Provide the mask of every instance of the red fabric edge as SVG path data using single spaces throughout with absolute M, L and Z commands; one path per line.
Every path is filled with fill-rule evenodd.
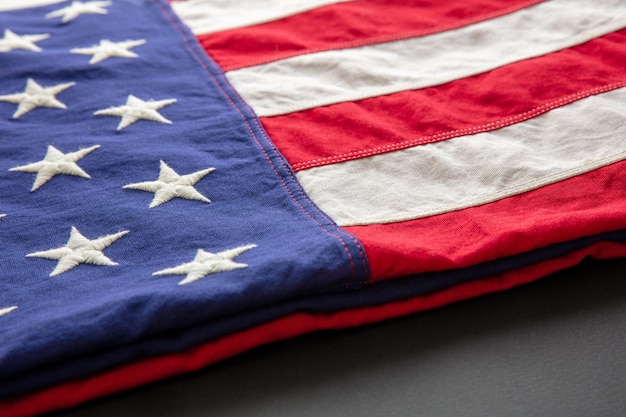
M 370 281 L 375 281 L 428 272 L 462 268 L 584 237 L 626 228 L 626 218 L 623 213 L 626 202 L 626 161 L 621 161 L 565 180 L 486 204 L 419 219 L 393 223 L 344 227 L 348 232 L 353 233 L 362 244 L 367 254 L 371 271 Z
M 626 244 L 610 242 L 600 242 L 564 256 L 500 275 L 464 283 L 441 291 L 371 307 L 364 307 L 326 313 L 296 313 L 207 343 L 182 352 L 141 360 L 108 370 L 87 378 L 66 382 L 56 386 L 0 403 L 0 415 L 6 417 L 26 417 L 74 406 L 86 401 L 126 390 L 175 375 L 193 371 L 261 345 L 319 330 L 339 329 L 368 324 L 442 306 L 486 294 L 506 290 L 518 285 L 526 284 L 557 271 L 576 265 L 587 257 L 602 259 L 626 257 Z

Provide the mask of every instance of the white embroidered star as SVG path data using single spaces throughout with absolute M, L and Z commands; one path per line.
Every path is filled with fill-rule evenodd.
M 31 78 L 29 78 L 24 92 L 0 96 L 0 100 L 19 105 L 12 117 L 16 119 L 25 114 L 39 107 L 66 109 L 66 105 L 56 99 L 56 95 L 75 85 L 75 82 L 66 83 L 48 87 L 43 87 Z
M 145 44 L 146 40 L 128 40 L 121 42 L 114 42 L 104 39 L 97 45 L 87 48 L 76 48 L 71 50 L 70 52 L 76 54 L 93 55 L 89 63 L 94 64 L 98 63 L 112 57 L 131 58 L 136 58 L 139 56 L 129 49 Z
M 121 120 L 117 128 L 118 131 L 140 120 L 146 120 L 168 124 L 173 123 L 159 114 L 157 110 L 176 102 L 176 99 L 170 99 L 155 101 L 154 100 L 144 101 L 132 95 L 129 95 L 125 105 L 96 111 L 93 115 L 101 115 L 120 116 Z
M 11 312 L 18 308 L 17 306 L 11 306 L 13 307 L 4 308 L 0 309 L 0 316 L 2 316 Z
M 248 264 L 237 263 L 232 260 L 246 251 L 256 247 L 255 243 L 220 252 L 215 254 L 199 249 L 193 260 L 172 268 L 167 268 L 153 273 L 152 276 L 163 275 L 186 275 L 186 278 L 179 282 L 179 285 L 184 285 L 199 280 L 210 274 L 248 267 Z
M 98 149 L 101 145 L 97 145 L 87 148 L 65 154 L 60 151 L 53 146 L 49 145 L 44 159 L 38 162 L 12 168 L 8 171 L 28 172 L 31 173 L 37 173 L 31 192 L 35 191 L 55 176 L 60 174 L 78 176 L 85 178 L 92 178 L 75 163 L 94 150 Z
M 49 38 L 50 34 L 40 34 L 18 35 L 8 29 L 5 29 L 4 36 L 0 41 L 0 52 L 7 52 L 18 49 L 36 52 L 43 50 L 34 43 Z
M 209 168 L 185 175 L 179 175 L 162 160 L 160 162 L 160 172 L 157 180 L 130 184 L 123 186 L 124 189 L 132 189 L 150 192 L 155 194 L 149 208 L 153 208 L 165 203 L 176 197 L 191 200 L 195 200 L 210 203 L 211 201 L 196 190 L 193 186 L 205 176 L 214 171 L 216 168 Z
M 6 217 L 6 214 L 0 214 L 0 218 L 2 218 Z
M 124 231 L 90 240 L 81 234 L 76 227 L 72 226 L 70 237 L 66 245 L 58 248 L 28 254 L 27 257 L 36 257 L 59 261 L 57 265 L 50 275 L 52 277 L 63 273 L 73 268 L 82 263 L 96 265 L 109 266 L 118 265 L 118 263 L 114 262 L 103 254 L 103 250 L 125 235 L 130 231 Z
M 46 14 L 46 18 L 62 17 L 62 23 L 66 23 L 78 17 L 83 14 L 108 14 L 108 11 L 104 8 L 112 5 L 111 1 L 88 1 L 90 2 L 73 1 L 70 5 Z

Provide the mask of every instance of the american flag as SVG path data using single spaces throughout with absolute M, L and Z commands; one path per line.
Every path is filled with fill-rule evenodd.
M 23 416 L 44 413 L 207 365 L 259 345 L 317 330 L 355 326 L 419 311 L 529 282 L 592 257 L 600 259 L 626 256 L 626 2 L 622 0 L 473 0 L 442 2 L 431 0 L 192 0 L 168 2 L 164 0 L 1 0 L 0 15 L 0 416 Z

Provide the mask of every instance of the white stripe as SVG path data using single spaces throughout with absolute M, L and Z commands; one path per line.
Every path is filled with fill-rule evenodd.
M 326 5 L 344 2 L 348 0 L 219 0 L 190 0 L 170 3 L 173 9 L 195 35 L 206 34 L 222 30 L 230 29 L 267 22 L 285 17 Z
M 626 26 L 626 0 L 551 0 L 514 13 L 458 29 L 422 37 L 356 48 L 328 51 L 294 57 L 266 64 L 234 70 L 227 73 L 228 79 L 259 116 L 274 116 L 340 102 L 356 100 L 408 90 L 437 85 L 490 70 L 517 61 L 542 55 L 582 43 Z
M 0 11 L 4 11 L 22 9 L 43 6 L 58 3 L 65 1 L 66 0 L 0 0 Z
M 297 173 L 298 178 L 311 198 L 341 226 L 404 221 L 452 211 L 488 203 L 550 184 L 621 160 L 626 159 L 626 87 L 603 94 L 589 97 L 523 122 L 497 130 L 341 163 L 308 169 Z

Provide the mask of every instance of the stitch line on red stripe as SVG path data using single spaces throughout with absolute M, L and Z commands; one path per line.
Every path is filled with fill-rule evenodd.
M 333 163 L 339 163 L 361 158 L 390 152 L 407 148 L 441 141 L 461 136 L 468 135 L 494 130 L 527 120 L 545 113 L 556 108 L 593 95 L 624 87 L 626 85 L 626 81 L 623 81 L 589 89 L 573 94 L 545 103 L 525 112 L 470 128 L 449 131 L 429 136 L 421 137 L 367 149 L 353 151 L 342 154 L 300 162 L 292 165 L 294 171 L 300 171 Z

